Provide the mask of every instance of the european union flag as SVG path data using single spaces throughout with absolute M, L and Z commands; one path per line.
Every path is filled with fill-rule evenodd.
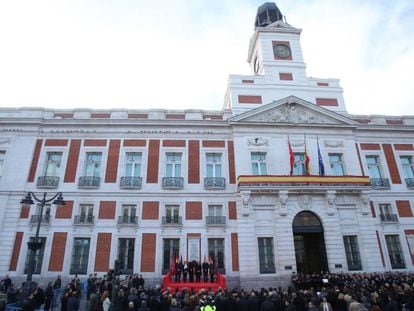
M 319 142 L 317 142 L 318 156 L 319 172 L 319 176 L 325 176 L 325 171 L 323 161 L 320 150 L 319 146 Z

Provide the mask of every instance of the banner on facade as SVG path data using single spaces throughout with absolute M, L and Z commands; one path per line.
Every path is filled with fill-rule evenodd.
M 200 261 L 200 238 L 188 238 L 187 242 L 188 248 L 188 261 L 191 261 L 196 260 L 197 262 Z

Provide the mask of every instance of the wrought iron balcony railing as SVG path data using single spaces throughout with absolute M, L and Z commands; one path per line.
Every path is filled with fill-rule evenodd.
M 204 180 L 204 188 L 207 189 L 215 189 L 219 190 L 221 189 L 225 189 L 225 178 L 223 177 L 205 177 Z
M 392 270 L 393 269 L 405 269 L 405 263 L 403 262 L 397 262 L 395 263 L 391 263 Z
M 94 216 L 78 215 L 76 215 L 74 219 L 74 224 L 77 225 L 93 225 L 94 223 Z
M 136 225 L 138 222 L 138 216 L 119 216 L 118 219 L 118 224 L 121 225 Z
M 275 271 L 275 267 L 273 266 L 270 266 L 266 267 L 260 267 L 260 273 L 263 274 L 269 274 L 277 272 Z
M 120 178 L 120 188 L 127 189 L 141 189 L 142 183 L 142 177 L 135 177 L 125 176 Z
M 225 225 L 226 223 L 226 217 L 224 216 L 206 216 L 206 225 Z
M 126 268 L 122 268 L 118 270 L 118 275 L 131 275 L 133 274 L 133 270 L 132 268 L 130 269 Z
M 355 263 L 351 264 L 348 264 L 348 270 L 351 271 L 355 271 L 362 270 L 362 266 L 361 263 Z
M 413 189 L 414 189 L 414 178 L 406 178 L 405 181 L 408 188 Z
M 42 215 L 41 219 L 41 223 L 44 224 L 50 224 L 50 215 Z M 40 215 L 32 215 L 30 219 L 30 223 L 33 224 L 37 224 L 39 221 Z
M 162 188 L 165 189 L 172 189 L 176 190 L 179 189 L 183 189 L 184 182 L 184 178 L 182 177 L 163 177 L 162 180 Z
M 164 216 L 162 218 L 162 225 L 167 226 L 181 226 L 182 224 L 182 217 L 180 216 L 176 217 L 172 217 Z
M 76 267 L 74 266 L 73 265 L 70 269 L 70 274 L 76 274 L 83 275 L 87 274 L 87 264 L 83 264 L 85 265 L 77 265 Z
M 83 188 L 99 188 L 100 184 L 100 177 L 88 176 L 80 176 L 79 179 L 78 187 Z
M 378 190 L 379 189 L 390 189 L 390 183 L 388 178 L 370 178 L 370 181 L 372 189 Z
M 59 177 L 55 176 L 39 176 L 37 182 L 37 187 L 42 188 L 57 188 L 59 183 Z
M 396 214 L 380 214 L 380 216 L 381 222 L 386 223 L 393 223 L 398 222 L 398 218 Z

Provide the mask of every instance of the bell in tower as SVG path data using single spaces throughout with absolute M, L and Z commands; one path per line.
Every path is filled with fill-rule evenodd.
M 283 17 L 281 12 L 275 3 L 267 2 L 266 2 L 258 8 L 255 21 L 255 28 L 260 27 L 264 27 L 282 19 Z

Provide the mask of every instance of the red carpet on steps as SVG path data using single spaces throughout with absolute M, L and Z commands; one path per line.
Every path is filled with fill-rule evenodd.
M 218 272 L 216 280 L 214 283 L 210 282 L 202 282 L 198 283 L 194 282 L 182 282 L 175 283 L 171 275 L 171 272 L 168 272 L 163 278 L 163 284 L 162 288 L 163 292 L 169 287 L 172 293 L 176 291 L 177 287 L 180 292 L 183 288 L 187 288 L 190 292 L 192 288 L 197 292 L 202 289 L 208 290 L 210 287 L 215 293 L 220 286 L 222 289 L 226 288 L 226 283 L 225 276 L 219 273 Z

